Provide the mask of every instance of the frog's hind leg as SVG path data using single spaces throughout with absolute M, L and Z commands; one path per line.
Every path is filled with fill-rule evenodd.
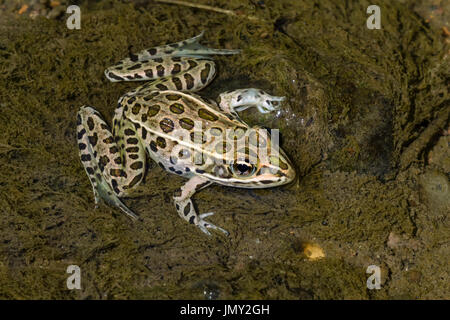
M 102 199 L 108 204 L 119 208 L 130 217 L 138 220 L 138 216 L 125 206 L 119 197 L 127 195 L 127 191 L 139 182 L 142 178 L 144 172 L 133 172 L 132 168 L 139 169 L 143 171 L 145 166 L 142 161 L 124 164 L 125 160 L 120 151 L 126 148 L 132 148 L 137 150 L 130 150 L 130 156 L 135 154 L 134 158 L 145 159 L 145 154 L 142 158 L 142 150 L 136 145 L 131 146 L 126 141 L 119 146 L 116 142 L 108 126 L 94 108 L 87 106 L 82 106 L 77 115 L 77 138 L 80 156 L 81 161 L 89 178 L 92 185 L 96 204 Z M 130 167 L 133 175 L 130 174 Z
M 171 44 L 146 49 L 136 54 L 133 54 L 105 70 L 105 75 L 111 82 L 124 81 L 134 81 L 153 80 L 165 77 L 191 69 L 194 58 L 199 59 L 211 59 L 211 55 L 225 55 L 238 54 L 240 50 L 217 49 L 205 47 L 198 42 L 203 35 L 203 31 L 201 34 L 195 37 Z
M 137 95 L 144 96 L 149 94 L 153 91 L 163 91 L 168 90 L 188 92 L 195 92 L 200 90 L 207 86 L 213 79 L 215 77 L 216 71 L 215 63 L 210 60 L 204 60 L 185 58 L 175 58 L 170 59 L 177 59 L 177 62 L 171 67 L 178 69 L 176 72 L 172 72 L 171 76 L 155 80 L 155 81 L 146 83 L 127 93 L 126 96 L 132 96 Z M 184 67 L 178 67 L 184 63 L 189 66 L 186 70 Z M 186 71 L 181 72 L 177 72 L 181 69 Z

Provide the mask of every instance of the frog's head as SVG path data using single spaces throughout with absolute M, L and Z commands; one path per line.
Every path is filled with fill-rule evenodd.
M 271 147 L 273 145 L 269 135 L 265 135 L 265 139 L 260 137 L 260 130 L 254 131 L 259 138 L 260 144 L 256 143 L 252 144 L 252 134 L 246 141 L 246 146 L 234 152 L 232 157 L 227 157 L 227 161 L 223 164 L 217 163 L 208 168 L 206 173 L 210 179 L 220 184 L 236 187 L 247 188 L 266 188 L 283 185 L 293 181 L 296 175 L 295 170 L 283 150 L 275 145 Z
M 277 155 L 258 157 L 256 163 L 254 163 L 245 159 L 238 159 L 232 163 L 229 164 L 229 169 L 233 176 L 228 180 L 232 185 L 245 188 L 266 188 L 283 185 L 292 181 L 295 177 L 295 171 L 284 152 L 280 149 Z

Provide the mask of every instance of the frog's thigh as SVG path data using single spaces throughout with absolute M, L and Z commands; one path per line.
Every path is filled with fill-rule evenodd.
M 142 95 L 149 94 L 153 91 L 162 91 L 167 90 L 196 92 L 200 90 L 208 85 L 213 79 L 216 73 L 215 62 L 208 60 L 189 59 L 190 70 L 174 74 L 172 76 L 160 79 L 150 83 L 147 83 L 129 92 L 127 95 L 133 95 L 137 94 Z

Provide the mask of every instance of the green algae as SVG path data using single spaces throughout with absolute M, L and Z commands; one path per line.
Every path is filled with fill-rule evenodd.
M 366 30 L 365 25 L 367 2 L 299 1 L 268 1 L 264 7 L 238 1 L 214 1 L 214 5 L 237 10 L 243 14 L 233 17 L 179 6 L 155 4 L 150 6 L 106 1 L 82 7 L 82 30 L 67 30 L 64 20 L 32 19 L 5 14 L 0 25 L 0 167 L 0 207 L 3 215 L 0 224 L 0 297 L 8 299 L 38 298 L 83 299 L 203 299 L 205 288 L 218 298 L 245 299 L 369 299 L 402 297 L 415 298 L 443 298 L 448 290 L 448 215 L 440 193 L 428 188 L 424 165 L 441 129 L 448 127 L 448 60 L 442 40 L 424 21 L 400 2 L 380 1 L 383 14 L 382 30 Z M 137 84 L 108 83 L 102 70 L 130 53 L 145 48 L 190 37 L 206 29 L 205 43 L 212 47 L 244 49 L 241 55 L 218 58 L 219 76 L 202 94 L 211 98 L 223 91 L 248 86 L 256 86 L 288 99 L 277 117 L 246 112 L 242 116 L 251 124 L 261 123 L 281 131 L 283 148 L 292 156 L 300 178 L 290 186 L 267 190 L 249 190 L 212 186 L 194 197 L 201 212 L 216 211 L 213 221 L 231 232 L 229 239 L 216 234 L 211 240 L 177 217 L 170 194 L 185 181 L 152 165 L 146 178 L 144 197 L 126 200 L 127 205 L 142 216 L 143 222 L 130 222 L 121 212 L 103 205 L 94 210 L 92 190 L 78 158 L 75 136 L 75 114 L 82 104 L 94 105 L 110 122 L 118 97 Z M 374 293 L 366 289 L 366 267 L 372 263 L 383 267 L 383 289 Z M 71 263 L 82 267 L 82 290 L 70 291 L 65 288 L 66 269 Z M 300 249 L 303 241 L 317 242 L 325 251 L 326 258 L 309 262 Z M 399 234 L 405 239 L 403 246 L 388 246 L 389 234 Z M 421 273 L 421 277 L 405 273 L 405 266 Z M 439 179 L 448 179 L 448 173 L 439 168 Z M 245 18 L 249 15 L 258 17 L 257 21 Z

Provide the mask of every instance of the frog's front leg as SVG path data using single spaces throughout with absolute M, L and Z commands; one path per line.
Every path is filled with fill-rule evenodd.
M 199 176 L 194 176 L 187 182 L 182 187 L 175 191 L 174 198 L 175 205 L 178 213 L 180 217 L 181 217 L 190 223 L 194 224 L 200 228 L 202 232 L 210 236 L 212 234 L 206 229 L 213 229 L 218 230 L 228 235 L 229 233 L 222 228 L 218 227 L 202 219 L 215 214 L 211 212 L 198 215 L 196 211 L 192 202 L 191 198 L 195 192 L 211 184 L 209 180 Z
M 262 113 L 267 113 L 275 110 L 279 108 L 280 104 L 285 98 L 283 97 L 272 96 L 268 94 L 262 90 L 253 88 L 249 88 L 245 89 L 241 89 L 229 92 L 226 92 L 219 95 L 219 106 L 222 111 L 233 114 L 235 116 L 237 116 L 236 112 L 242 111 L 246 109 L 251 107 L 255 107 Z

